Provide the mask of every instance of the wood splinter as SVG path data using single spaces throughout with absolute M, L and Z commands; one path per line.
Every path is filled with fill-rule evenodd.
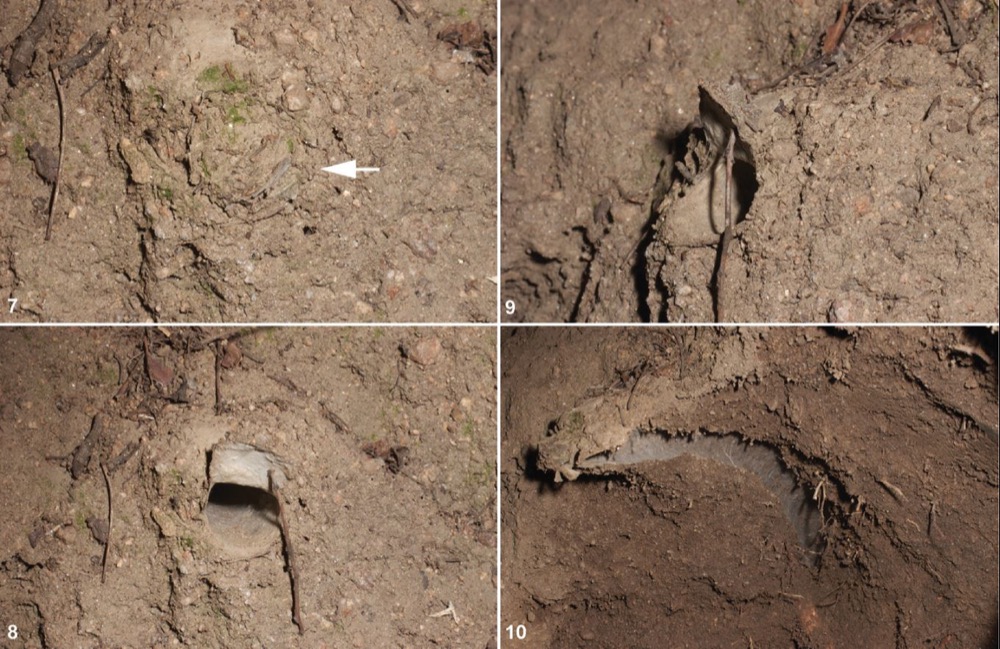
M 59 144 L 58 163 L 56 169 L 49 209 L 44 239 L 46 241 L 50 241 L 54 213 L 59 195 L 61 171 L 63 162 L 65 131 L 65 115 L 64 100 L 61 85 L 61 80 L 59 71 L 57 67 L 52 66 L 50 70 L 56 90 L 59 110 Z
M 283 543 L 287 569 L 290 579 L 292 594 L 292 619 L 298 628 L 300 636 L 304 634 L 304 625 L 301 618 L 299 597 L 298 592 L 299 577 L 295 561 L 295 557 L 284 509 L 283 499 L 276 481 L 274 469 L 268 469 L 269 492 L 277 500 L 277 508 L 278 520 Z
M 108 527 L 106 535 L 102 560 L 101 582 L 105 584 L 107 562 L 111 541 L 113 517 L 112 494 L 112 489 L 109 476 L 103 462 L 101 462 L 100 466 L 105 482 L 108 500 L 108 517 L 107 521 Z
M 214 383 L 215 391 L 215 414 L 220 415 L 223 411 L 223 400 L 221 390 L 221 381 L 223 354 L 221 345 L 221 341 L 216 341 L 214 345 L 215 361 L 214 367 L 215 371 L 215 379 Z

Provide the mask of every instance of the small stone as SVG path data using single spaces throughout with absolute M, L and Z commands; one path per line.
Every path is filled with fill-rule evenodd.
M 407 356 L 416 363 L 422 366 L 428 366 L 434 363 L 442 351 L 442 346 L 440 340 L 434 336 L 430 336 L 419 340 L 418 342 L 407 349 Z
M 432 67 L 431 74 L 434 79 L 441 83 L 448 83 L 454 80 L 461 75 L 463 70 L 461 64 L 452 61 L 436 62 Z
M 121 138 L 119 145 L 119 150 L 122 157 L 125 161 L 130 171 L 130 177 L 133 182 L 139 185 L 149 184 L 152 180 L 152 170 L 149 164 L 137 147 L 129 138 Z
M 390 117 L 384 122 L 382 131 L 383 135 L 390 139 L 396 138 L 399 133 L 399 128 L 396 122 L 396 120 Z
M 833 301 L 828 311 L 828 321 L 832 323 L 838 323 L 849 322 L 851 317 L 851 303 L 846 300 L 837 299 Z
M 343 102 L 341 98 L 336 95 L 332 95 L 330 99 L 330 109 L 333 113 L 338 114 L 343 111 Z
M 317 45 L 319 37 L 319 32 L 314 28 L 309 28 L 302 32 L 301 36 L 304 41 L 310 45 L 314 47 Z
M 292 112 L 296 112 L 307 108 L 310 104 L 310 98 L 308 93 L 302 85 L 294 84 L 289 86 L 284 95 L 284 102 L 287 109 Z
M 151 512 L 152 517 L 159 527 L 162 535 L 166 538 L 172 538 L 177 536 L 177 527 L 173 520 L 164 512 L 161 509 L 154 507 Z
M 283 28 L 272 33 L 272 41 L 276 49 L 280 51 L 290 52 L 297 49 L 297 40 L 295 35 L 289 28 Z
M 667 53 L 667 39 L 657 34 L 655 34 L 650 38 L 649 49 L 651 56 L 654 60 L 660 61 L 665 60 Z
M 71 545 L 76 541 L 77 535 L 77 531 L 75 527 L 71 525 L 63 525 L 56 530 L 54 534 L 55 537 L 67 545 Z

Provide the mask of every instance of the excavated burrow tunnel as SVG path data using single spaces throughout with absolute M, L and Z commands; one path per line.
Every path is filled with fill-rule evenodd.
M 719 434 L 698 432 L 687 434 L 671 434 L 665 431 L 635 430 L 627 442 L 613 451 L 595 455 L 583 460 L 581 466 L 606 473 L 649 462 L 667 462 L 686 455 L 713 461 L 723 466 L 753 474 L 778 501 L 785 516 L 797 537 L 806 563 L 815 564 L 822 552 L 824 544 L 822 532 L 824 516 L 833 515 L 833 507 L 840 507 L 843 501 L 843 491 L 828 477 L 822 477 L 814 484 L 804 484 L 783 459 L 780 450 L 772 444 L 753 441 L 738 433 Z

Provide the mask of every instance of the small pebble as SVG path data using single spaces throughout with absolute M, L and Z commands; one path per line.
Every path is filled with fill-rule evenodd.
M 832 323 L 838 323 L 849 322 L 851 318 L 851 306 L 850 301 L 838 299 L 833 301 L 828 311 L 828 321 Z
M 419 340 L 418 342 L 407 349 L 407 356 L 416 363 L 422 366 L 427 366 L 432 364 L 436 361 L 442 350 L 442 346 L 440 340 L 434 336 L 430 336 Z
M 297 84 L 293 84 L 285 91 L 284 100 L 285 105 L 288 110 L 294 112 L 302 110 L 306 108 L 310 105 L 310 98 L 308 93 L 303 86 Z
M 660 61 L 665 60 L 667 53 L 667 42 L 665 38 L 657 34 L 650 37 L 649 49 L 651 56 L 654 60 Z
M 71 546 L 76 540 L 77 532 L 76 528 L 71 525 L 64 525 L 55 531 L 54 536 L 61 541 Z
M 297 47 L 297 40 L 294 34 L 289 28 L 283 28 L 272 33 L 272 40 L 276 48 L 280 51 L 294 51 Z
M 463 69 L 461 64 L 449 61 L 435 63 L 432 67 L 432 77 L 437 81 L 441 83 L 448 83 L 454 80 L 462 74 Z
M 311 28 L 302 32 L 302 39 L 310 45 L 314 47 L 317 45 L 319 37 L 319 31 L 313 28 Z

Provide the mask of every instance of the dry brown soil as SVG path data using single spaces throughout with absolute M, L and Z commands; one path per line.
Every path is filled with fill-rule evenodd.
M 0 30 L 4 77 L 0 82 L 0 295 L 19 299 L 13 319 L 73 322 L 143 321 L 198 322 L 475 322 L 493 319 L 496 289 L 496 73 L 488 59 L 495 48 L 496 3 L 483 0 L 410 1 L 417 13 L 404 18 L 393 1 L 349 2 L 206 0 L 167 3 L 63 1 L 37 40 L 35 63 L 14 88 L 8 76 L 15 41 L 33 19 L 39 0 L 4 0 Z M 76 54 L 92 35 L 107 40 L 99 54 L 64 81 L 65 139 L 60 195 L 50 241 L 43 241 L 51 187 L 36 172 L 27 151 L 36 141 L 55 153 L 59 143 L 59 111 L 49 67 Z M 351 180 L 319 171 L 323 167 L 350 160 L 382 171 Z M 438 35 L 472 21 L 479 27 L 463 33 L 471 43 L 457 48 Z
M 998 316 L 998 132 L 998 10 L 991 0 L 947 0 L 955 38 L 950 36 L 937 1 L 849 3 L 868 7 L 848 25 L 842 44 L 823 65 L 805 68 L 763 95 L 762 149 L 755 151 L 758 189 L 746 218 L 736 226 L 724 288 L 730 305 L 726 322 L 994 322 Z M 827 28 L 835 26 L 840 0 L 771 0 L 675 2 L 648 0 L 631 3 L 510 0 L 502 6 L 502 210 L 501 294 L 516 307 L 508 321 L 644 321 L 703 322 L 716 320 L 711 289 L 719 239 L 689 247 L 667 236 L 660 199 L 683 180 L 675 165 L 698 134 L 698 84 L 739 82 L 755 90 L 819 56 Z
M 791 647 L 825 649 L 856 647 L 996 647 L 998 565 L 997 336 L 985 330 L 935 329 L 832 330 L 747 328 L 735 330 L 677 328 L 669 331 L 593 329 L 566 331 L 521 328 L 504 330 L 501 404 L 502 618 L 504 647 Z M 621 396 L 620 405 L 645 428 L 672 435 L 736 435 L 774 450 L 823 516 L 818 558 L 805 557 L 790 520 L 761 480 L 735 462 L 684 455 L 559 484 L 536 468 L 535 446 L 562 413 L 583 400 L 600 394 Z M 506 626 L 524 625 L 526 640 L 509 641 Z
M 229 330 L 133 330 L 111 329 L 5 330 L 0 337 L 0 624 L 17 626 L 20 640 L 4 647 L 484 647 L 494 639 L 496 603 L 495 394 L 496 385 L 495 332 L 491 329 L 289 329 L 257 330 L 236 340 L 243 358 L 235 365 L 232 351 L 221 369 L 221 409 L 216 415 L 215 354 L 199 342 Z M 270 524 L 268 543 L 251 559 L 234 552 L 235 538 L 208 528 L 207 451 L 222 439 L 250 444 L 279 455 L 288 465 L 289 480 L 281 494 L 298 569 L 304 636 L 293 625 L 291 588 L 277 526 Z M 105 584 L 101 579 L 103 546 L 91 528 L 105 520 L 108 505 L 100 464 L 107 466 L 112 487 L 113 516 Z M 96 412 L 104 416 L 103 430 L 74 480 L 70 455 L 84 440 Z M 143 353 L 143 337 L 148 336 L 152 360 Z M 456 614 L 433 617 L 450 604 Z

